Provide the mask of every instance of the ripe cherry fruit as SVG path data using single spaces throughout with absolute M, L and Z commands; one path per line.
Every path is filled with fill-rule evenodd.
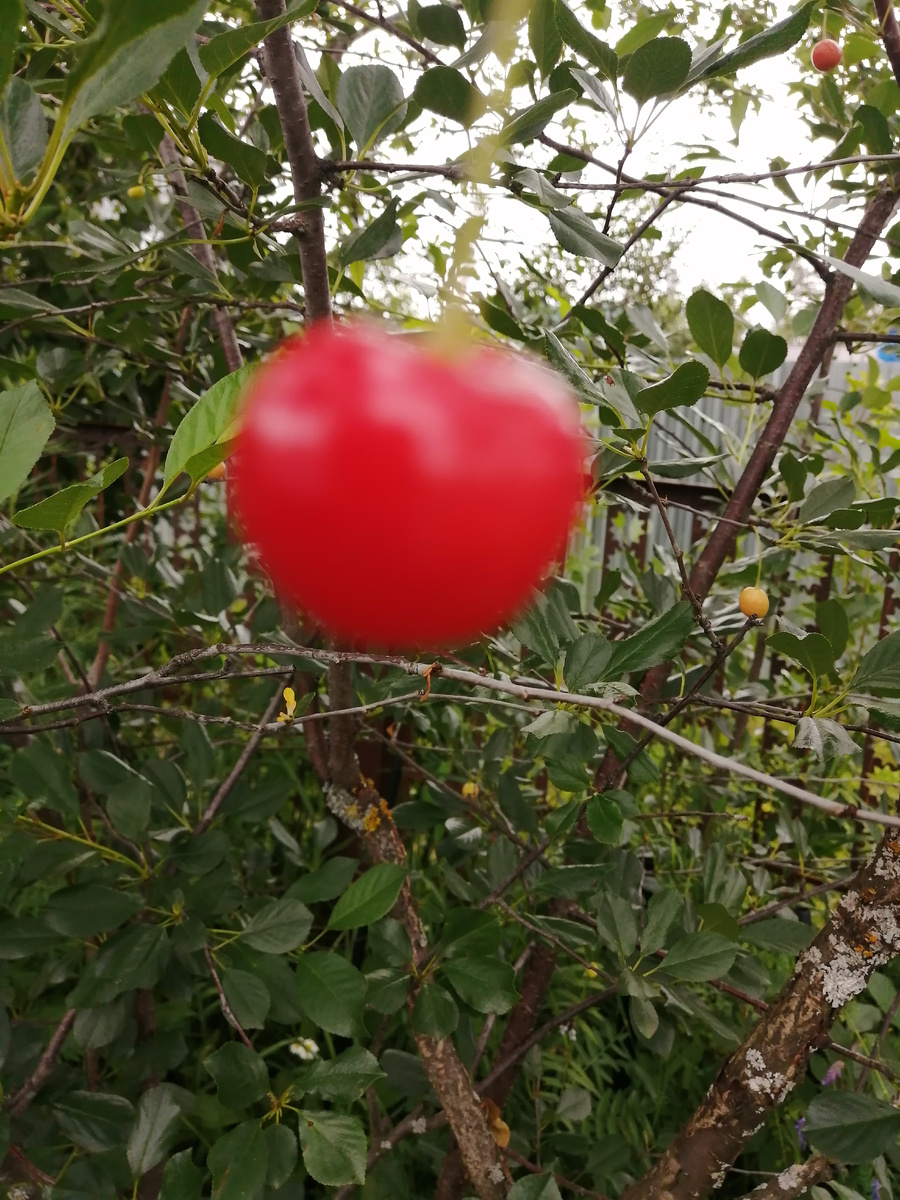
M 275 585 L 332 633 L 353 644 L 395 649 L 441 648 L 463 644 L 503 623 L 525 604 L 573 522 L 582 495 L 583 446 L 576 401 L 559 378 L 541 365 L 497 350 L 479 349 L 450 357 L 366 325 L 333 327 L 323 323 L 285 344 L 255 375 L 246 399 L 236 452 L 228 467 L 245 538 L 254 544 Z
M 769 609 L 769 601 L 766 593 L 757 587 L 746 587 L 740 592 L 739 603 L 740 610 L 745 616 L 760 619 L 765 617 Z
M 818 72 L 826 73 L 835 69 L 842 62 L 842 50 L 839 44 L 832 39 L 822 39 L 813 48 L 811 56 L 813 66 Z

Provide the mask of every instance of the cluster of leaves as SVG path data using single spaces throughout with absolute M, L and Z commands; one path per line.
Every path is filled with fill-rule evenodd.
M 723 569 L 707 610 L 715 638 L 742 630 L 735 594 L 762 569 L 779 627 L 753 631 L 695 692 L 714 655 L 681 594 L 673 547 L 646 534 L 649 497 L 629 499 L 644 467 L 659 485 L 729 496 L 766 416 L 774 380 L 813 316 L 787 285 L 799 249 L 837 264 L 848 238 L 840 221 L 795 229 L 791 183 L 776 180 L 791 237 L 763 257 L 760 277 L 652 305 L 623 286 L 584 298 L 593 272 L 614 271 L 657 190 L 635 186 L 597 211 L 581 143 L 588 121 L 634 141 L 661 107 L 702 103 L 746 111 L 756 61 L 798 45 L 814 16 L 810 3 L 776 23 L 767 5 L 681 5 L 678 12 L 537 0 L 508 18 L 510 63 L 491 58 L 503 28 L 487 0 L 420 5 L 367 24 L 333 3 L 300 1 L 269 22 L 240 0 L 45 4 L 0 0 L 0 503 L 0 734 L 0 1046 L 2 1185 L 44 1186 L 52 1199 L 313 1197 L 360 1184 L 368 1197 L 431 1195 L 449 1139 L 414 1038 L 450 1038 L 477 1081 L 490 1073 L 536 946 L 557 956 L 538 1019 L 543 1034 L 515 1061 L 516 1081 L 502 1114 L 512 1149 L 544 1172 L 521 1174 L 513 1197 L 557 1196 L 555 1177 L 615 1195 L 666 1145 L 754 1018 L 752 1002 L 773 996 L 829 911 L 828 890 L 867 856 L 869 836 L 637 735 L 597 708 L 494 703 L 434 674 L 427 703 L 409 702 L 410 680 L 397 667 L 353 667 L 360 716 L 359 754 L 407 848 L 408 867 L 367 865 L 363 839 L 338 825 L 306 750 L 299 718 L 329 701 L 322 662 L 278 653 L 279 611 L 267 582 L 232 537 L 222 487 L 203 480 L 230 452 L 236 403 L 249 368 L 231 371 L 216 332 L 226 313 L 251 364 L 303 315 L 298 246 L 278 227 L 318 204 L 325 210 L 331 287 L 340 312 L 370 309 L 414 330 L 425 313 L 403 267 L 428 262 L 438 293 L 474 277 L 458 238 L 487 155 L 483 190 L 543 214 L 550 243 L 510 275 L 478 273 L 466 299 L 479 334 L 543 355 L 575 388 L 596 442 L 594 516 L 605 518 L 604 551 L 584 532 L 556 581 L 512 627 L 459 655 L 494 678 L 519 675 L 590 698 L 632 701 L 645 671 L 675 663 L 660 704 L 691 695 L 673 727 L 694 742 L 836 798 L 888 808 L 897 779 L 900 677 L 892 604 L 900 431 L 876 360 L 841 399 L 811 394 L 817 413 L 792 427 L 734 559 Z M 834 1193 L 851 1199 L 876 1178 L 886 1198 L 900 1178 L 897 1117 L 888 1078 L 860 1070 L 827 1050 L 742 1156 L 743 1171 L 779 1172 L 802 1155 L 798 1135 L 848 1167 Z M 828 12 L 847 32 L 843 74 L 813 83 L 799 49 L 796 94 L 814 133 L 835 142 L 834 157 L 891 149 L 900 101 L 868 7 Z M 290 200 L 283 132 L 256 51 L 263 37 L 289 23 L 329 190 L 304 208 Z M 842 1014 L 834 1040 L 898 1066 L 897 973 L 888 966 Z M 847 324 L 886 327 L 900 294 L 890 265 L 857 273 Z M 299 665 L 311 687 L 294 717 L 240 759 L 261 717 Z M 834 196 L 851 203 L 876 188 L 888 167 L 879 162 L 827 174 Z M 17 1098 L 65 1014 L 72 1016 L 53 1068 L 21 1113 Z M 671 163 L 685 197 L 725 149 L 710 144 Z M 393 907 L 407 882 L 428 943 L 414 948 Z M 414 170 L 437 131 L 456 158 L 434 177 Z M 185 225 L 162 135 L 167 134 L 200 228 Z M 629 763 L 621 788 L 594 788 L 607 756 Z M 175 657 L 221 642 L 231 650 L 155 676 Z M 352 155 L 408 164 L 405 173 L 337 167 Z M 740 425 L 713 419 L 707 397 L 717 385 Z M 148 468 L 156 480 L 136 537 L 137 499 Z M 66 703 L 99 685 L 115 689 L 89 708 Z M 229 780 L 209 829 L 202 814 Z

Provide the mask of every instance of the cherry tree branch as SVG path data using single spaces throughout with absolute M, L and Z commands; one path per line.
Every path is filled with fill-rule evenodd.
M 833 1172 L 829 1160 L 822 1155 L 815 1155 L 804 1163 L 793 1165 L 748 1193 L 742 1200 L 790 1200 L 803 1194 L 816 1184 L 826 1182 L 832 1178 Z
M 65 1014 L 57 1026 L 34 1071 L 28 1078 L 20 1089 L 9 1097 L 4 1106 L 12 1118 L 18 1118 L 30 1104 L 54 1070 L 61 1048 L 75 1021 L 76 1009 L 70 1009 Z

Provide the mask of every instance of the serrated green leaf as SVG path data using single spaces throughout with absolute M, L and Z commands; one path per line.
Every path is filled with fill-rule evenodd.
M 623 246 L 599 230 L 591 219 L 580 210 L 573 206 L 563 209 L 549 212 L 547 216 L 555 237 L 562 248 L 572 253 L 598 261 L 611 268 L 617 264 L 623 252 Z
M 161 1162 L 167 1153 L 181 1114 L 181 1108 L 176 1099 L 176 1093 L 173 1085 L 162 1083 L 143 1092 L 138 1103 L 136 1119 L 128 1139 L 126 1149 L 128 1162 L 134 1176 L 139 1177 Z
M 554 4 L 556 24 L 562 40 L 576 52 L 597 68 L 607 80 L 616 80 L 618 66 L 618 59 L 615 52 L 581 24 L 573 11 L 561 0 L 555 0 Z
M 128 458 L 120 458 L 83 483 L 72 485 L 36 504 L 17 512 L 12 519 L 17 526 L 29 529 L 54 531 L 63 537 L 67 528 L 79 515 L 88 502 L 123 475 L 129 464 Z
M 278 28 L 313 12 L 319 0 L 300 0 L 300 3 L 288 4 L 286 12 L 279 16 L 263 22 L 256 22 L 226 31 L 211 38 L 209 42 L 200 46 L 198 56 L 202 65 L 211 78 L 215 78 L 236 62 Z
M 367 1142 L 363 1127 L 357 1119 L 328 1112 L 316 1112 L 300 1111 L 299 1116 L 299 1132 L 304 1164 L 310 1175 L 320 1183 L 329 1186 L 342 1186 L 365 1183 Z
M 794 13 L 744 41 L 734 49 L 711 63 L 702 72 L 699 78 L 714 78 L 733 74 L 739 70 L 763 59 L 785 52 L 798 42 L 807 29 L 816 4 L 811 2 L 805 4 Z
M 236 416 L 240 400 L 253 374 L 254 366 L 245 366 L 216 382 L 185 415 L 175 432 L 165 460 L 162 495 L 193 458 L 212 445 L 225 441 Z
M 312 914 L 300 900 L 285 897 L 268 905 L 255 914 L 241 933 L 241 939 L 255 949 L 272 954 L 281 954 L 289 952 L 306 941 L 312 924 Z
M 396 902 L 407 875 L 406 869 L 396 864 L 384 863 L 373 866 L 354 882 L 340 898 L 332 911 L 328 924 L 331 929 L 351 929 L 371 924 L 387 914 Z
M 662 968 L 676 979 L 692 982 L 701 982 L 721 977 L 731 969 L 738 949 L 733 941 L 717 933 L 698 932 L 686 935 L 671 948 L 663 961 Z
M 245 1108 L 265 1095 L 269 1087 L 269 1074 L 264 1060 L 249 1047 L 240 1042 L 232 1042 L 223 1046 L 205 1059 L 203 1065 L 215 1080 L 219 1098 L 226 1107 L 237 1109 Z
M 674 36 L 654 39 L 637 48 L 627 60 L 623 78 L 623 88 L 642 105 L 649 99 L 670 94 L 678 90 L 687 78 L 691 63 L 691 48 L 681 39 Z
M 49 405 L 36 383 L 30 382 L 21 387 L 0 393 L 0 501 L 5 500 L 19 489 L 32 470 L 55 427 L 55 421 Z
M 216 1141 L 209 1152 L 207 1161 L 213 1176 L 212 1200 L 259 1200 L 266 1182 L 268 1170 L 268 1147 L 265 1133 L 257 1121 L 247 1121 L 238 1125 Z
M 484 113 L 487 101 L 481 92 L 458 70 L 450 66 L 441 65 L 430 68 L 419 76 L 413 94 L 413 99 L 421 107 L 457 122 L 467 128 Z
M 742 368 L 756 380 L 774 371 L 783 364 L 787 356 L 787 343 L 785 339 L 762 328 L 752 330 L 746 335 L 739 354 L 739 361 Z
M 336 104 L 361 156 L 378 140 L 384 137 L 399 125 L 405 115 L 406 107 L 401 83 L 392 70 L 385 65 L 350 66 L 339 78 L 336 94 Z
M 699 347 L 705 353 L 721 368 L 731 356 L 734 334 L 734 318 L 730 309 L 724 302 L 702 288 L 693 293 L 687 302 L 685 310 L 691 334 Z
M 635 395 L 634 400 L 635 406 L 646 415 L 651 415 L 677 407 L 694 405 L 705 394 L 709 381 L 709 370 L 701 363 L 692 361 L 681 364 L 674 373 L 657 383 L 644 388 Z
M 365 977 L 350 963 L 337 953 L 316 951 L 305 954 L 297 962 L 296 973 L 299 1001 L 306 1015 L 321 1028 L 344 1037 L 354 1037 L 359 1033 L 362 1022 L 362 1011 L 366 988 Z
M 804 1131 L 814 1147 L 829 1156 L 846 1163 L 870 1163 L 895 1143 L 900 1132 L 900 1112 L 889 1103 L 865 1093 L 833 1089 L 817 1095 L 808 1108 Z

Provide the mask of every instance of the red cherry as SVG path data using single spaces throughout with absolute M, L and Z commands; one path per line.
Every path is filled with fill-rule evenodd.
M 811 54 L 812 64 L 817 71 L 825 73 L 833 70 L 842 62 L 842 50 L 839 44 L 831 39 L 822 39 L 814 46 Z
M 573 522 L 582 493 L 583 445 L 576 402 L 557 376 L 544 367 L 500 351 L 482 349 L 448 359 L 371 327 L 317 325 L 301 338 L 289 340 L 256 374 L 247 399 L 231 475 L 245 537 L 254 543 L 275 584 L 336 635 L 349 642 L 391 648 L 435 648 L 463 644 L 509 619 L 525 602 Z

